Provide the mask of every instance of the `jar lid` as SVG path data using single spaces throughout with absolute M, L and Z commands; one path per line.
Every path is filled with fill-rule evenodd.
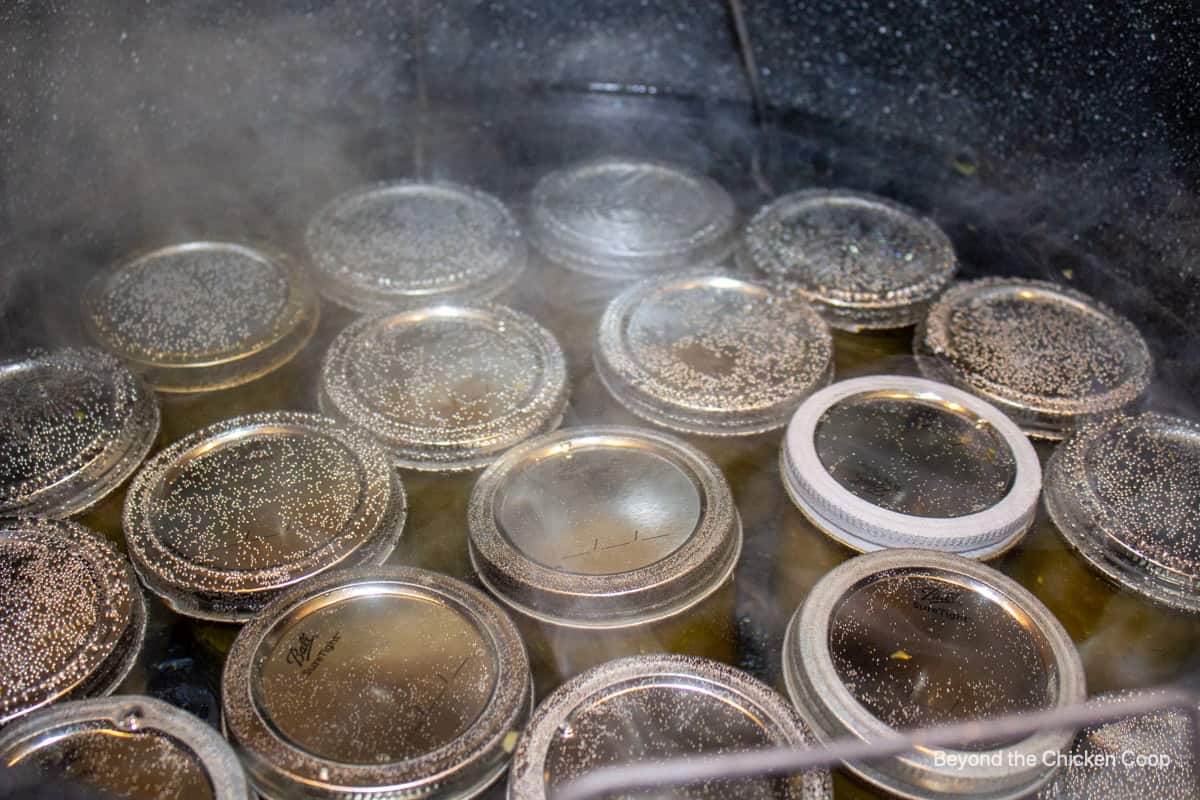
M 406 181 L 358 188 L 336 198 L 318 212 L 306 229 L 306 243 L 323 296 L 340 305 L 361 312 L 375 312 L 453 300 L 490 299 L 514 283 L 527 263 L 527 251 L 517 220 L 499 199 L 473 188 L 449 183 Z
M 0 523 L 0 619 L 6 620 L 0 632 L 0 726 L 37 708 L 64 698 L 109 694 L 125 678 L 141 650 L 147 614 L 140 589 L 128 563 L 105 538 L 74 522 L 28 518 Z
M 1086 700 L 1083 668 L 1078 653 L 1062 626 L 1032 594 L 996 570 L 955 555 L 924 550 L 890 550 L 852 558 L 825 575 L 812 590 L 789 623 L 783 646 L 784 678 L 790 697 L 820 743 L 851 737 L 870 742 L 894 736 L 898 731 L 1067 706 Z M 924 746 L 886 760 L 844 765 L 869 783 L 905 798 L 1019 798 L 1035 790 L 1051 777 L 1055 764 L 1045 764 L 1045 754 L 1065 751 L 1074 735 L 1071 731 L 1042 731 L 1021 739 L 977 745 L 962 750 Z
M 108 796 L 149 800 L 247 800 L 250 796 L 245 773 L 232 750 L 219 733 L 195 716 L 151 697 L 131 695 L 61 703 L 24 718 L 0 733 L 0 758 L 8 767 L 31 767 L 45 777 L 66 780 Z
M 695 273 L 654 279 L 630 287 L 608 305 L 600 323 L 594 355 L 597 373 L 613 396 L 634 413 L 664 427 L 700 435 L 748 435 L 781 427 L 804 398 L 829 381 L 833 371 L 833 343 L 828 327 L 803 298 L 777 293 L 762 285 L 717 273 Z
M 792 287 L 810 301 L 832 326 L 846 330 L 900 328 L 919 322 L 932 299 L 949 283 L 958 267 L 953 247 L 945 233 L 930 219 L 901 204 L 874 195 L 841 190 L 812 189 L 784 195 L 761 209 L 749 222 L 737 254 L 739 266 Z
M 385 446 L 398 466 L 419 470 L 446 471 L 473 469 L 489 463 L 501 452 L 527 437 L 553 429 L 560 423 L 567 401 L 567 380 L 563 354 L 553 335 L 529 316 L 496 304 L 434 306 L 359 320 L 342 331 L 331 343 L 322 367 L 320 401 L 322 411 L 364 428 Z
M 620 658 L 594 667 L 561 686 L 538 707 L 518 744 L 509 778 L 508 798 L 543 800 L 558 788 L 602 766 L 779 746 L 810 746 L 815 742 L 806 726 L 778 693 L 741 671 L 715 661 L 696 657 L 662 654 Z M 830 773 L 826 770 L 810 770 L 799 776 L 709 783 L 674 789 L 670 797 L 703 798 L 727 797 L 820 800 L 833 797 Z
M 406 518 L 403 484 L 383 451 L 367 436 L 327 418 L 305 413 L 274 412 L 247 415 L 216 423 L 178 441 L 151 459 L 130 485 L 122 518 L 131 560 L 148 587 L 182 615 L 222 621 L 245 621 L 290 585 L 332 568 L 383 562 L 394 548 Z
M 479 580 L 503 602 L 531 617 L 573 627 L 596 628 L 622 627 L 674 615 L 714 593 L 732 573 L 742 546 L 741 525 L 728 484 L 717 466 L 699 451 L 673 437 L 642 429 L 597 426 L 566 429 L 535 439 L 509 451 L 482 474 L 473 490 L 468 509 L 470 555 Z
M 170 246 L 144 254 L 92 279 L 84 294 L 84 318 L 93 337 L 153 387 L 166 393 L 207 391 L 241 384 L 279 367 L 299 351 L 315 330 L 318 312 L 317 298 L 304 271 L 283 254 L 231 243 L 201 241 Z
M 1187 714 L 1172 709 L 1104 723 L 1081 730 L 1056 777 L 1037 796 L 1038 800 L 1144 800 L 1148 798 L 1181 798 L 1194 796 L 1200 781 L 1200 770 L 1196 764 L 1195 733 Z M 1099 706 L 1139 694 L 1134 692 L 1122 692 L 1094 698 L 1088 703 Z
M 375 568 L 325 574 L 282 595 L 241 630 L 230 651 L 223 677 L 223 704 L 227 733 L 258 791 L 266 797 L 359 798 L 366 796 L 464 798 L 478 794 L 504 772 L 519 731 L 532 710 L 530 666 L 518 630 L 501 609 L 479 591 L 443 575 L 411 568 Z
M 37 354 L 0 364 L 0 417 L 6 421 L 0 432 L 0 516 L 34 515 L 64 517 L 81 512 L 111 493 L 134 471 L 153 445 L 159 429 L 159 411 L 155 396 L 113 357 L 94 349 L 69 349 Z
M 1083 293 L 1048 282 L 1005 278 L 986 278 L 952 286 L 932 307 L 916 334 L 917 349 L 934 358 L 920 360 L 928 376 L 958 385 L 996 404 L 1016 420 L 1030 436 L 1057 440 L 1082 419 L 1122 409 L 1138 401 L 1150 383 L 1152 360 L 1143 338 L 1131 323 Z
M 781 471 L 785 488 L 796 506 L 821 530 L 844 545 L 861 552 L 902 546 L 948 551 L 975 558 L 990 558 L 1012 547 L 1032 524 L 1041 487 L 1041 469 L 1037 454 L 1025 436 L 1002 412 L 968 393 L 940 383 L 906 376 L 880 375 L 841 381 L 814 394 L 799 408 L 788 427 L 781 456 Z
M 548 259 L 569 269 L 602 278 L 629 279 L 666 271 L 715 266 L 730 256 L 736 232 L 736 210 L 732 199 L 722 187 L 710 179 L 663 163 L 612 158 L 584 162 L 549 173 L 536 184 L 530 198 L 530 239 Z
M 1116 583 L 1155 601 L 1185 611 L 1200 612 L 1200 423 L 1149 411 L 1136 416 L 1118 415 L 1085 426 L 1055 450 L 1046 468 L 1046 507 L 1059 532 L 1090 564 Z

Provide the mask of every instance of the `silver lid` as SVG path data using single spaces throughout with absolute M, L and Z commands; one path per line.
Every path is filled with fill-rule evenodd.
M 1149 798 L 1180 798 L 1195 797 L 1200 781 L 1200 768 L 1195 762 L 1194 733 L 1187 715 L 1177 710 L 1167 710 L 1095 725 L 1080 732 L 1056 776 L 1037 796 L 1038 800 L 1145 800 Z M 1128 692 L 1101 696 L 1091 700 L 1090 704 L 1101 705 L 1136 694 Z
M 473 490 L 468 511 L 470 555 L 479 580 L 505 603 L 534 618 L 575 627 L 598 628 L 622 627 L 674 615 L 709 596 L 729 577 L 741 551 L 742 529 L 729 486 L 717 466 L 698 450 L 670 436 L 639 429 L 597 426 L 561 430 L 515 447 L 484 472 Z
M 647 655 L 616 659 L 591 669 L 561 686 L 538 707 L 517 746 L 509 779 L 508 797 L 514 800 L 541 800 L 552 796 L 551 791 L 602 766 L 778 746 L 811 746 L 814 742 L 809 730 L 781 696 L 749 675 L 716 661 L 680 655 Z M 737 797 L 747 800 L 822 800 L 833 797 L 830 774 L 825 770 L 812 770 L 791 778 L 742 780 L 731 783 L 709 783 L 672 789 L 669 797 L 703 800 Z
M 1068 635 L 1049 611 L 1027 590 L 997 571 L 960 556 L 923 550 L 890 550 L 853 558 L 828 573 L 812 590 L 791 621 L 784 638 L 783 669 L 789 695 L 821 743 L 849 736 L 872 742 L 901 730 L 1075 704 L 1086 698 L 1082 663 Z M 905 798 L 1018 798 L 1035 790 L 1051 777 L 1055 765 L 1045 765 L 1045 754 L 1065 751 L 1074 735 L 1069 731 L 1045 731 L 1020 739 L 960 750 L 926 747 L 886 760 L 845 765 L 868 782 Z
M 473 469 L 489 463 L 502 451 L 533 435 L 554 429 L 560 423 L 567 401 L 566 370 L 562 352 L 553 335 L 529 316 L 496 304 L 436 306 L 359 320 L 342 331 L 332 342 L 323 362 L 319 401 L 324 412 L 364 428 L 384 445 L 398 466 L 419 470 L 442 471 Z
M 529 663 L 517 629 L 501 609 L 476 589 L 439 574 L 410 568 L 376 568 L 326 574 L 285 594 L 244 627 L 233 644 L 224 671 L 222 693 L 227 732 L 259 792 L 267 797 L 344 798 L 467 798 L 479 793 L 503 773 L 518 734 L 532 708 Z
M 729 256 L 735 236 L 735 206 L 729 195 L 713 180 L 661 163 L 612 158 L 584 162 L 546 174 L 534 187 L 530 201 L 530 239 L 548 259 L 570 269 L 602 278 L 627 279 L 668 271 L 717 265 Z
M 0 617 L 5 623 L 0 628 L 0 726 L 34 709 L 65 698 L 108 694 L 126 677 L 142 645 L 146 621 L 145 602 L 128 562 L 101 536 L 71 521 L 30 519 L 0 522 Z
M 9 767 L 31 767 L 44 776 L 84 786 L 108 796 L 137 800 L 247 800 L 250 796 L 246 776 L 234 753 L 218 732 L 196 717 L 154 698 L 134 695 L 65 702 L 35 713 L 7 728 L 0 735 L 0 760 Z
M 814 525 L 836 540 L 860 552 L 892 547 L 918 547 L 953 552 L 969 557 L 990 558 L 1012 547 L 1032 524 L 1041 487 L 1041 467 L 1035 450 L 1018 428 L 1002 412 L 974 396 L 945 384 L 904 376 L 869 376 L 839 382 L 813 395 L 798 410 L 789 425 L 781 455 L 781 472 L 788 495 Z
M 654 279 L 632 286 L 610 303 L 600 322 L 594 354 L 597 373 L 613 396 L 634 413 L 667 428 L 703 435 L 748 435 L 781 427 L 803 399 L 830 380 L 833 369 L 833 342 L 827 326 L 803 298 L 777 293 L 761 285 L 718 273 L 694 273 Z
M 155 456 L 135 478 L 126 498 L 122 522 L 131 559 L 147 586 L 181 614 L 215 620 L 243 622 L 289 586 L 332 568 L 382 562 L 394 548 L 405 521 L 405 493 L 385 453 L 367 436 L 327 418 L 305 413 L 273 412 L 236 417 L 196 431 Z
M 1005 278 L 986 278 L 953 286 L 934 304 L 915 335 L 917 350 L 934 357 L 919 361 L 930 377 L 959 385 L 1004 409 L 1029 435 L 1056 440 L 1085 418 L 1126 408 L 1138 400 L 1149 385 L 1152 363 L 1147 346 L 1134 326 L 1103 305 L 1080 292 L 1048 282 Z
M 949 283 L 958 267 L 953 247 L 945 233 L 931 220 L 900 204 L 875 195 L 839 190 L 812 189 L 784 195 L 760 210 L 748 223 L 737 254 L 739 266 L 789 286 L 808 298 L 833 327 L 850 330 L 906 327 L 921 319 L 933 298 Z
M 1061 534 L 1091 565 L 1117 583 L 1150 599 L 1185 611 L 1200 612 L 1200 425 L 1193 421 L 1151 412 L 1134 416 L 1116 415 L 1084 427 L 1055 450 L 1046 467 L 1046 508 Z
M 232 243 L 194 242 L 166 247 L 144 254 L 92 279 L 84 294 L 84 319 L 94 339 L 124 361 L 152 387 L 164 392 L 195 392 L 223 388 L 247 382 L 284 364 L 305 344 L 315 329 L 318 312 L 317 298 L 305 272 L 284 254 Z
M 67 349 L 28 357 L 0 364 L 0 417 L 6 422 L 0 429 L 0 516 L 33 515 L 63 517 L 84 511 L 114 490 L 134 471 L 153 445 L 159 429 L 159 410 L 155 396 L 113 357 L 93 349 Z
M 359 188 L 339 196 L 318 212 L 307 228 L 305 239 L 323 296 L 345 307 L 367 313 L 455 300 L 490 299 L 516 281 L 527 261 L 526 247 L 516 218 L 498 199 L 472 188 L 453 184 L 407 181 Z

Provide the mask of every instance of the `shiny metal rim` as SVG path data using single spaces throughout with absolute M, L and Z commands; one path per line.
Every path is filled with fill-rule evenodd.
M 240 763 L 231 748 L 217 732 L 193 715 L 151 697 L 135 695 L 65 702 L 37 712 L 4 729 L 0 736 L 0 756 L 8 764 L 25 754 L 35 752 L 41 745 L 75 730 L 109 729 L 118 732 L 162 733 L 177 739 L 185 745 L 201 766 L 211 784 L 215 800 L 247 800 L 250 796 L 247 779 Z
M 84 322 L 90 337 L 123 361 L 151 387 L 161 392 L 186 393 L 217 390 L 242 384 L 275 370 L 291 359 L 308 341 L 316 329 L 319 313 L 318 296 L 306 271 L 288 255 L 274 248 L 213 241 L 197 241 L 173 245 L 142 253 L 93 278 L 85 288 L 83 299 Z M 158 257 L 180 251 L 202 251 L 206 249 L 228 249 L 277 266 L 286 276 L 288 292 L 284 305 L 270 326 L 257 336 L 224 350 L 172 354 L 165 351 L 152 357 L 123 347 L 118 340 L 106 332 L 104 296 L 110 282 Z
M 507 763 L 506 741 L 524 725 L 532 707 L 532 680 L 523 641 L 513 622 L 480 591 L 444 575 L 409 567 L 376 567 L 333 572 L 296 587 L 275 600 L 242 629 L 231 648 L 222 677 L 222 701 L 226 734 L 242 759 L 256 789 L 264 796 L 355 800 L 365 796 L 384 798 L 470 798 L 498 779 Z M 497 659 L 498 671 L 494 693 L 484 711 L 462 737 L 421 756 L 389 764 L 361 765 L 339 763 L 299 749 L 278 734 L 255 703 L 252 686 L 260 645 L 273 628 L 300 606 L 326 595 L 349 590 L 369 596 L 372 585 L 391 585 L 422 594 L 467 616 L 490 638 Z
M 1145 341 L 1131 323 L 1100 302 L 1079 291 L 1046 281 L 992 277 L 965 282 L 951 287 L 935 301 L 915 331 L 914 350 L 917 355 L 920 368 L 930 378 L 955 384 L 997 405 L 1016 420 L 1029 436 L 1054 440 L 1062 439 L 1072 427 L 1093 417 L 1126 408 L 1137 402 L 1149 387 L 1152 371 L 1152 359 Z M 1081 397 L 1056 397 L 1022 392 L 965 369 L 957 363 L 949 322 L 956 310 L 978 298 L 1014 291 L 1030 292 L 1095 316 L 1123 332 L 1133 373 L 1126 382 L 1104 393 Z
M 1082 660 L 1062 625 L 1030 592 L 998 571 L 957 555 L 925 550 L 896 549 L 855 557 L 826 574 L 814 587 L 790 621 L 783 642 L 783 673 L 787 691 L 795 707 L 822 743 L 850 736 L 870 741 L 893 735 L 895 731 L 868 711 L 846 688 L 835 668 L 830 647 L 830 625 L 833 614 L 848 593 L 871 578 L 893 571 L 918 570 L 960 576 L 983 586 L 1017 608 L 1047 645 L 1053 661 L 1048 673 L 1056 679 L 1056 707 L 1084 702 L 1086 693 Z M 1039 732 L 1000 750 L 1033 767 L 1015 767 L 1003 758 L 1004 765 L 937 766 L 934 749 L 924 749 L 885 761 L 860 764 L 847 762 L 844 766 L 868 782 L 904 798 L 919 800 L 965 796 L 990 800 L 1014 800 L 1033 792 L 1053 776 L 1053 768 L 1042 766 L 1043 753 L 1065 751 L 1073 738 L 1073 731 Z
M 404 485 L 380 448 L 371 439 L 348 427 L 318 415 L 295 412 L 267 412 L 232 418 L 196 431 L 161 451 L 136 475 L 128 491 L 121 519 L 131 560 L 147 587 L 183 615 L 218 621 L 245 621 L 286 588 L 327 570 L 381 562 L 392 552 L 403 530 L 407 512 Z M 356 457 L 363 472 L 362 496 L 349 527 L 320 547 L 287 564 L 252 570 L 221 570 L 186 559 L 165 544 L 154 529 L 155 504 L 165 481 L 195 454 L 236 438 L 269 435 L 278 430 L 330 439 Z
M 563 430 L 532 440 L 510 451 L 483 473 L 472 492 L 468 512 L 470 556 L 478 577 L 498 598 L 526 615 L 555 624 L 586 628 L 614 628 L 654 621 L 680 613 L 716 591 L 730 577 L 742 550 L 742 528 L 730 489 L 719 468 L 703 454 L 671 436 L 646 430 L 611 426 L 590 426 Z M 594 575 L 565 572 L 539 564 L 516 547 L 501 531 L 496 521 L 495 502 L 498 491 L 526 460 L 567 448 L 602 445 L 607 441 L 628 442 L 663 457 L 689 474 L 701 496 L 701 518 L 687 542 L 658 561 L 624 573 Z
M 619 692 L 630 686 L 656 680 L 663 680 L 733 697 L 748 706 L 779 745 L 812 746 L 814 740 L 805 723 L 778 693 L 745 673 L 719 662 L 693 656 L 655 654 L 619 658 L 594 667 L 565 683 L 544 700 L 536 710 L 517 745 L 509 778 L 508 797 L 512 800 L 539 800 L 546 797 L 546 760 L 552 739 L 573 712 L 611 692 Z M 832 797 L 832 782 L 828 770 L 814 770 L 788 782 L 788 800 L 821 800 Z

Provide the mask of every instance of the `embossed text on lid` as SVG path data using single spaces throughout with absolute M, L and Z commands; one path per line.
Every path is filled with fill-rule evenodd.
M 84 296 L 84 318 L 93 336 L 159 391 L 204 391 L 240 384 L 280 366 L 298 351 L 314 331 L 318 312 L 317 300 L 306 273 L 283 254 L 223 242 L 193 242 L 159 249 L 136 258 L 94 278 Z
M 0 523 L 0 618 L 6 621 L 0 628 L 0 724 L 58 699 L 110 693 L 128 672 L 141 648 L 145 624 L 145 609 L 140 588 L 126 560 L 101 536 L 73 522 L 31 519 Z
M 319 212 L 308 226 L 305 239 L 324 295 L 342 305 L 361 311 L 375 311 L 460 299 L 488 299 L 513 283 L 525 266 L 526 248 L 516 219 L 499 200 L 475 189 L 444 183 L 399 182 L 356 189 L 337 198 Z
M 760 210 L 748 224 L 737 256 L 740 266 L 799 291 L 836 327 L 853 330 L 861 328 L 895 328 L 913 324 L 922 317 L 931 299 L 950 281 L 956 269 L 956 258 L 950 240 L 932 221 L 895 202 L 868 194 L 837 190 L 807 190 L 785 195 Z
M 805 397 L 828 382 L 832 372 L 832 340 L 827 326 L 803 299 L 720 273 L 695 273 L 651 280 L 632 286 L 610 303 L 600 323 L 595 352 L 597 372 L 612 394 L 633 412 L 663 426 L 691 433 L 714 435 L 754 434 L 781 426 Z
M 518 745 L 509 781 L 509 797 L 530 800 L 552 797 L 553 791 L 599 767 L 622 763 L 711 754 L 774 746 L 812 746 L 811 734 L 781 696 L 744 673 L 715 661 L 687 656 L 649 655 L 612 660 L 592 669 L 563 685 L 539 706 Z M 823 800 L 832 796 L 830 776 L 826 770 L 813 770 L 792 778 L 743 780 L 732 783 L 717 782 L 672 788 L 670 796 L 692 800 L 716 800 L 733 796 L 756 800 Z
M 1118 583 L 1156 601 L 1186 611 L 1200 612 L 1200 425 L 1194 421 L 1152 412 L 1135 415 L 1115 415 L 1086 426 L 1057 448 L 1046 468 L 1046 507 L 1063 537 L 1092 565 Z
M 729 576 L 741 548 L 741 527 L 728 485 L 717 467 L 697 450 L 674 438 L 646 430 L 600 426 L 560 430 L 514 448 L 483 473 L 472 494 L 469 511 L 471 558 L 481 581 L 506 602 L 529 615 L 561 624 L 585 627 L 617 627 L 676 613 L 710 594 Z
M 405 522 L 405 500 L 402 484 L 382 450 L 363 433 L 318 415 L 275 411 L 234 418 L 197 431 L 155 456 L 134 480 L 125 503 L 124 527 L 133 562 L 150 587 L 181 613 L 213 619 L 245 620 L 286 586 L 333 567 L 379 562 L 390 553 Z
M 247 800 L 249 792 L 246 776 L 230 747 L 213 728 L 192 715 L 152 697 L 125 695 L 59 703 L 25 718 L 0 733 L 0 757 L 6 765 L 34 769 L 40 775 L 129 800 Z
M 323 411 L 365 429 L 383 443 L 399 466 L 432 471 L 470 469 L 490 462 L 500 452 L 531 436 L 557 427 L 566 404 L 566 372 L 562 352 L 552 334 L 528 316 L 495 304 L 437 305 L 351 323 L 331 344 L 322 368 L 320 400 Z
M 1082 419 L 1126 408 L 1137 401 L 1149 385 L 1152 363 L 1146 344 L 1134 326 L 1103 305 L 1078 291 L 1042 281 L 1001 278 L 986 278 L 953 286 L 932 307 L 916 334 L 915 348 L 933 357 L 920 359 L 921 367 L 932 377 L 959 385 L 1002 407 L 1031 435 L 1058 440 Z
M 223 699 L 229 735 L 245 761 L 259 790 L 269 795 L 286 795 L 300 783 L 316 796 L 336 798 L 386 790 L 414 797 L 469 797 L 499 777 L 508 759 L 503 740 L 523 723 L 531 705 L 529 665 L 518 632 L 503 612 L 477 590 L 435 573 L 405 568 L 372 568 L 324 575 L 285 594 L 243 629 L 231 650 L 223 681 Z
M 58 350 L 0 364 L 0 416 L 6 423 L 0 427 L 0 515 L 23 515 L 68 516 L 86 509 L 120 485 L 146 456 L 158 432 L 159 412 L 155 396 L 113 357 L 94 349 Z
M 926 550 L 895 549 L 853 558 L 826 574 L 810 592 L 788 626 L 783 645 L 783 671 L 788 694 L 821 743 L 852 737 L 870 742 L 884 739 L 903 729 L 1082 703 L 1086 696 L 1082 662 L 1067 633 L 1049 611 L 1028 591 L 996 570 L 959 556 Z M 1068 731 L 1042 731 L 1015 740 L 980 744 L 974 759 L 962 750 L 923 747 L 893 758 L 845 765 L 854 773 L 875 785 L 908 798 L 1025 798 L 1051 777 L 1055 765 L 1043 759 L 1067 749 L 1073 734 Z
M 727 193 L 710 179 L 660 163 L 604 158 L 560 169 L 543 177 L 534 188 L 530 200 L 531 238 L 544 255 L 568 268 L 600 277 L 628 278 L 717 264 L 727 257 L 732 247 L 735 219 L 735 206 Z

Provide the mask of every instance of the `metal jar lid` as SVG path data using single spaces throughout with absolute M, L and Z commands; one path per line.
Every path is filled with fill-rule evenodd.
M 67 781 L 109 796 L 135 800 L 248 800 L 250 794 L 245 773 L 232 750 L 219 733 L 193 715 L 151 697 L 133 695 L 66 702 L 30 715 L 0 733 L 0 761 L 10 767 L 29 767 L 48 778 Z
M 85 292 L 83 307 L 85 321 L 93 337 L 153 387 L 163 392 L 195 392 L 225 388 L 246 382 L 285 364 L 307 341 L 315 330 L 318 313 L 317 297 L 304 270 L 281 253 L 230 243 L 201 241 L 170 246 L 144 254 L 92 279 Z
M 469 798 L 479 793 L 501 775 L 533 704 L 529 663 L 518 630 L 502 610 L 478 590 L 439 574 L 411 568 L 376 568 L 327 574 L 287 592 L 246 625 L 236 638 L 225 666 L 222 691 L 226 730 L 258 790 L 266 798 Z
M 128 674 L 142 645 L 147 617 L 142 592 L 127 562 L 103 537 L 74 522 L 31 518 L 0 523 L 0 635 L 0 726 L 37 708 L 65 698 L 109 694 Z
M 87 509 L 117 488 L 137 467 L 152 446 L 159 430 L 159 410 L 155 396 L 113 357 L 94 349 L 68 349 L 21 358 L 0 365 L 0 459 L 0 516 L 38 515 L 63 518 Z
M 663 163 L 612 158 L 579 163 L 547 174 L 534 187 L 530 201 L 530 234 L 532 242 L 548 259 L 569 269 L 602 278 L 629 279 L 667 271 L 715 266 L 729 257 L 734 242 L 736 215 L 732 198 L 713 180 Z
M 196 431 L 153 457 L 130 485 L 123 513 L 123 525 L 132 562 L 147 586 L 181 614 L 220 621 L 245 621 L 290 585 L 332 568 L 381 563 L 392 552 L 406 520 L 405 496 L 401 481 L 384 452 L 366 435 L 327 418 L 305 413 L 273 412 L 236 417 Z
M 940 383 L 906 376 L 883 375 L 858 378 L 835 383 L 810 397 L 795 414 L 787 430 L 781 455 L 783 484 L 795 504 L 822 532 L 860 552 L 899 547 L 915 547 L 952 552 L 975 558 L 992 557 L 1010 548 L 1032 524 L 1041 487 L 1041 467 L 1036 453 L 1026 437 L 1002 412 L 968 393 Z
M 632 286 L 611 302 L 601 319 L 594 355 L 597 373 L 612 395 L 632 412 L 664 427 L 701 435 L 747 435 L 780 428 L 803 399 L 830 380 L 833 370 L 833 345 L 828 327 L 804 299 L 720 273 L 692 273 L 654 279 Z
M 1048 512 L 1063 537 L 1086 561 L 1113 581 L 1152 600 L 1185 611 L 1200 612 L 1200 423 L 1151 411 L 1136 416 L 1116 415 L 1086 426 L 1057 448 L 1047 464 L 1045 501 Z
M 408 181 L 358 188 L 336 198 L 317 213 L 306 230 L 306 243 L 322 294 L 340 305 L 361 312 L 375 312 L 455 300 L 490 299 L 514 283 L 526 265 L 527 251 L 516 217 L 496 198 L 473 188 L 453 184 Z
M 1048 282 L 1005 278 L 986 278 L 952 286 L 932 307 L 915 335 L 917 353 L 933 356 L 920 362 L 928 376 L 958 385 L 996 404 L 1016 420 L 1029 435 L 1057 440 L 1083 419 L 1127 408 L 1138 400 L 1149 385 L 1153 362 L 1146 345 L 1134 325 L 1083 293 Z
M 718 467 L 699 451 L 673 437 L 642 429 L 599 426 L 566 429 L 532 440 L 508 452 L 481 475 L 472 494 L 468 512 L 470 556 L 479 580 L 502 601 L 532 618 L 584 629 L 622 627 L 672 616 L 696 604 L 718 589 L 731 574 L 741 550 L 742 530 L 730 489 Z
M 709 659 L 675 655 L 645 655 L 616 659 L 590 669 L 557 689 L 537 708 L 517 746 L 509 778 L 508 797 L 512 800 L 545 800 L 557 788 L 602 766 L 779 746 L 810 746 L 815 742 L 807 727 L 779 694 L 743 672 Z M 790 778 L 745 780 L 675 788 L 669 796 L 679 798 L 743 798 L 747 800 L 825 800 L 833 796 L 829 771 L 812 770 Z
M 1086 697 L 1083 668 L 1078 653 L 1062 626 L 1032 594 L 996 570 L 955 555 L 922 550 L 890 550 L 853 558 L 828 573 L 811 591 L 788 626 L 783 645 L 783 671 L 788 694 L 820 743 L 849 736 L 873 742 L 904 730 L 1082 703 Z M 846 764 L 847 768 L 870 783 L 904 798 L 1019 798 L 1037 789 L 1052 776 L 1055 764 L 1045 765 L 1045 754 L 1065 751 L 1074 736 L 1072 731 L 1043 731 L 1019 740 L 991 743 L 966 749 L 923 747 L 886 760 Z
M 1080 731 L 1054 779 L 1039 792 L 1036 800 L 1145 800 L 1149 798 L 1194 798 L 1200 785 L 1200 765 L 1196 763 L 1195 734 L 1187 714 L 1172 709 L 1100 724 Z M 1092 698 L 1090 704 L 1101 705 L 1132 696 L 1137 693 L 1126 692 Z
M 419 470 L 446 471 L 473 469 L 491 462 L 500 452 L 531 436 L 556 428 L 568 402 L 564 356 L 554 336 L 529 316 L 495 304 L 434 306 L 359 320 L 342 331 L 331 343 L 322 367 L 319 402 L 324 412 L 364 428 L 384 445 L 398 466 Z
M 847 330 L 899 328 L 914 324 L 923 317 L 931 300 L 949 283 L 958 267 L 953 247 L 947 236 L 933 221 L 900 204 L 875 195 L 839 190 L 813 189 L 784 195 L 760 210 L 747 225 L 737 256 L 739 266 L 794 289 L 811 301 L 832 326 Z

